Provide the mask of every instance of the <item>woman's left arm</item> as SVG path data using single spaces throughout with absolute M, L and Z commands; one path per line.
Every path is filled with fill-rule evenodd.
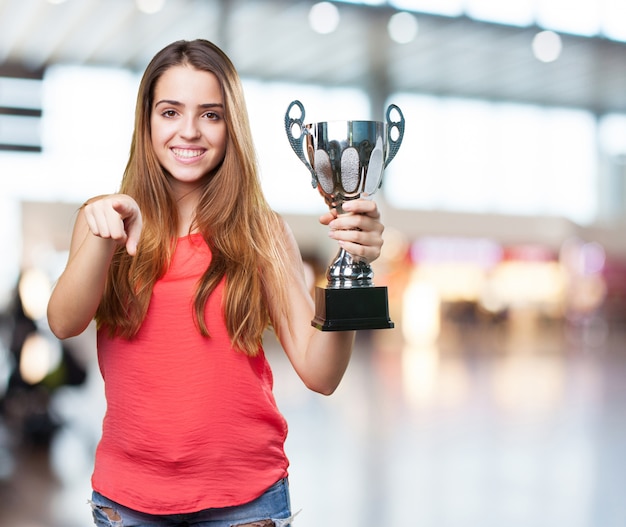
M 349 364 L 355 337 L 355 331 L 320 331 L 311 326 L 311 321 L 314 316 L 315 306 L 305 279 L 303 264 L 298 246 L 290 229 L 285 225 L 286 244 L 288 248 L 287 261 L 292 271 L 286 291 L 290 323 L 279 324 L 278 338 L 295 370 L 307 387 L 314 391 L 327 395 L 332 394 L 339 384 Z M 379 257 L 383 242 L 382 238 L 383 226 L 379 220 L 380 216 L 375 202 L 361 199 L 345 203 L 343 208 L 346 213 L 339 216 L 330 212 L 320 217 L 320 222 L 330 227 L 329 236 L 334 239 L 347 251 L 354 256 L 370 262 Z

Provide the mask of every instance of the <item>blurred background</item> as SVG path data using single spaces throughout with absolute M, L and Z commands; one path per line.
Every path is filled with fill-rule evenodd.
M 0 263 L 0 522 L 8 527 L 82 527 L 91 524 L 89 507 L 91 463 L 105 406 L 95 356 L 93 327 L 77 338 L 59 343 L 50 333 L 44 314 L 48 295 L 64 265 L 76 210 L 89 196 L 116 191 L 128 155 L 136 93 L 141 73 L 156 51 L 174 40 L 202 37 L 214 41 L 227 52 L 243 77 L 264 186 L 270 203 L 291 223 L 313 276 L 321 277 L 336 250 L 317 220 L 324 202 L 310 186 L 308 171 L 291 151 L 283 128 L 284 111 L 295 98 L 305 105 L 306 121 L 384 119 L 386 106 L 397 103 L 407 120 L 404 141 L 376 196 L 386 227 L 383 255 L 374 265 L 376 285 L 387 285 L 394 329 L 359 333 L 352 363 L 339 389 L 330 399 L 308 392 L 292 371 L 272 336 L 267 337 L 267 352 L 274 369 L 276 400 L 290 424 L 291 490 L 297 526 L 543 527 L 623 527 L 626 523 L 624 447 L 626 443 L 626 238 L 626 0 L 381 0 L 319 3 L 301 0 L 0 0 L 0 242 L 3 254 Z

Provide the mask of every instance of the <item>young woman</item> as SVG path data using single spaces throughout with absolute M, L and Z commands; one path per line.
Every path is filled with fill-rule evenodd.
M 140 84 L 130 156 L 118 194 L 92 198 L 80 209 L 74 229 L 68 261 L 48 303 L 48 321 L 54 334 L 62 339 L 80 334 L 95 317 L 97 324 L 98 361 L 105 383 L 107 409 L 94 465 L 92 506 L 96 525 L 105 526 L 286 526 L 291 518 L 287 478 L 288 461 L 283 450 L 287 427 L 272 394 L 273 379 L 262 348 L 262 334 L 271 325 L 296 372 L 311 390 L 330 395 L 337 387 L 349 363 L 354 332 L 319 332 L 310 325 L 315 310 L 305 279 L 298 246 L 287 225 L 268 206 L 261 191 L 240 77 L 228 57 L 210 41 L 178 41 L 161 50 L 148 65 Z M 356 200 L 343 205 L 350 214 L 324 214 L 319 221 L 330 228 L 330 235 L 351 253 L 371 262 L 380 255 L 383 227 L 374 201 Z

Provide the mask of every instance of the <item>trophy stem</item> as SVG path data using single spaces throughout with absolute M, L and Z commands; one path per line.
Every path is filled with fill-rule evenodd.
M 326 277 L 328 281 L 327 287 L 333 289 L 344 289 L 368 287 L 373 287 L 373 278 L 374 274 L 370 265 L 363 261 L 355 258 L 344 249 L 342 247 L 327 270 Z
M 314 327 L 322 331 L 339 331 L 373 329 L 386 329 L 393 328 L 394 324 L 389 317 L 387 288 L 373 286 L 373 272 L 369 264 L 354 257 L 344 249 L 342 247 L 327 271 L 328 284 L 326 288 L 316 287 L 315 292 L 315 316 L 311 323 Z

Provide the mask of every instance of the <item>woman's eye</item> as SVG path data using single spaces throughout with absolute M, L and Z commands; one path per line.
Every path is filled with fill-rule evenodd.
M 214 112 L 208 112 L 204 114 L 205 117 L 210 120 L 218 120 L 220 119 L 220 115 Z
M 173 110 L 167 110 L 163 112 L 162 111 L 162 115 L 165 117 L 169 117 L 170 118 L 175 116 L 176 114 L 177 113 Z

